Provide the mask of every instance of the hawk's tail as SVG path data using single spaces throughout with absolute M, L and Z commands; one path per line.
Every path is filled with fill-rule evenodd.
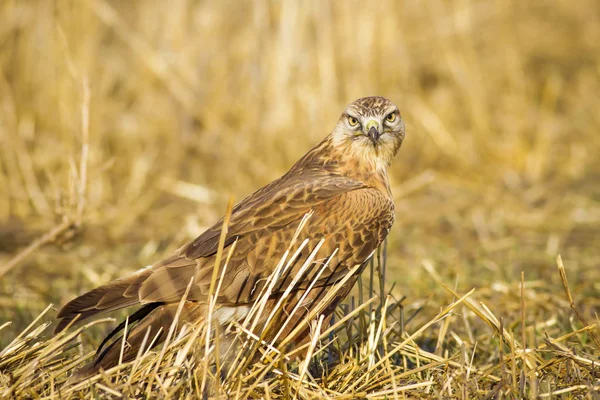
M 123 335 L 106 345 L 115 336 L 125 328 L 125 322 L 122 323 L 107 336 L 100 346 L 93 361 L 78 371 L 70 380 L 76 382 L 95 375 L 101 369 L 106 370 L 115 366 L 122 362 L 134 361 L 143 345 L 143 352 L 164 342 L 176 315 L 178 304 L 174 303 L 170 304 L 152 303 L 141 308 L 128 319 L 129 326 L 134 325 L 126 334 L 125 342 L 123 346 Z M 203 317 L 201 305 L 193 302 L 186 302 L 177 321 L 179 325 L 186 322 L 194 322 Z

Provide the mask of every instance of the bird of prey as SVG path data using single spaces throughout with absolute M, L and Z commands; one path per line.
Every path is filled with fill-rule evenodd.
M 298 243 L 306 241 L 306 247 L 298 254 L 295 262 L 280 279 L 281 284 L 272 288 L 266 307 L 273 307 L 290 284 L 294 283 L 283 306 L 285 317 L 292 320 L 287 329 L 288 334 L 316 303 L 324 299 L 330 302 L 319 312 L 328 320 L 341 300 L 348 294 L 363 267 L 388 234 L 394 220 L 394 205 L 386 170 L 401 146 L 405 135 L 405 127 L 397 106 L 385 97 L 363 97 L 350 104 L 342 114 L 332 132 L 298 161 L 284 175 L 253 193 L 232 208 L 224 240 L 224 255 L 232 248 L 224 271 L 224 261 L 215 267 L 224 218 L 220 220 L 190 243 L 179 249 L 174 255 L 125 277 L 110 282 L 72 300 L 59 311 L 56 332 L 60 332 L 74 322 L 79 322 L 95 315 L 127 307 L 141 306 L 128 320 L 133 326 L 127 333 L 127 346 L 121 355 L 120 338 L 101 349 L 86 370 L 86 376 L 118 364 L 120 358 L 124 361 L 134 360 L 149 330 L 155 346 L 164 341 L 182 297 L 188 290 L 178 322 L 193 322 L 207 317 L 213 269 L 220 287 L 211 318 L 222 325 L 243 319 L 260 294 L 296 234 Z M 346 279 L 341 289 L 333 296 L 326 297 L 329 289 Z M 298 342 L 308 337 L 308 329 L 297 333 Z M 307 259 L 314 249 L 318 250 L 317 258 Z M 346 277 L 352 269 L 356 272 L 350 279 Z M 306 223 L 302 229 L 297 229 L 304 218 Z M 300 271 L 302 264 L 311 266 Z M 117 329 L 105 341 L 116 335 Z M 302 307 L 295 307 L 300 300 Z

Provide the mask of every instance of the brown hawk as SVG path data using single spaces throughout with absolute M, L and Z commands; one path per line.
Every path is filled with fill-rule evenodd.
M 298 161 L 281 177 L 251 194 L 233 208 L 224 242 L 224 255 L 235 242 L 224 272 L 222 260 L 216 275 L 220 288 L 212 318 L 222 325 L 234 320 L 241 321 L 256 300 L 298 231 L 296 243 L 307 243 L 271 292 L 266 307 L 272 307 L 293 282 L 293 288 L 283 307 L 289 333 L 316 303 L 324 299 L 329 289 L 345 277 L 351 269 L 361 266 L 320 312 L 327 318 L 331 316 L 337 304 L 349 293 L 364 265 L 388 234 L 394 220 L 394 205 L 386 170 L 403 142 L 406 130 L 398 109 L 389 99 L 381 97 L 365 97 L 355 101 L 347 107 L 332 132 Z M 127 334 L 127 347 L 122 357 L 124 362 L 134 359 L 148 330 L 157 337 L 155 345 L 164 341 L 180 301 L 193 279 L 179 320 L 191 322 L 207 317 L 209 294 L 223 223 L 223 219 L 171 256 L 129 276 L 110 282 L 72 300 L 59 311 L 56 332 L 63 330 L 74 320 L 81 321 L 95 315 L 127 307 L 142 305 L 140 309 L 129 317 L 129 324 L 137 323 Z M 97 354 L 84 375 L 90 375 L 101 368 L 106 369 L 118 364 L 121 348 L 118 339 Z M 323 238 L 317 257 L 311 259 L 311 266 L 298 275 L 308 256 Z M 310 213 L 305 226 L 298 230 L 300 222 Z M 300 342 L 308 336 L 305 331 L 297 334 Z M 303 307 L 295 307 L 301 298 Z M 274 323 L 283 325 L 282 318 Z M 294 308 L 298 313 L 289 316 Z

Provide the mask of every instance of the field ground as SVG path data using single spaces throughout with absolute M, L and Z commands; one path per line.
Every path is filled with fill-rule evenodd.
M 391 304 L 403 298 L 402 307 L 389 311 L 383 325 L 377 315 L 370 325 L 365 311 L 357 314 L 352 349 L 339 363 L 319 374 L 309 369 L 297 385 L 304 367 L 260 364 L 218 383 L 220 391 L 273 399 L 295 395 L 301 398 L 495 397 L 592 398 L 600 397 L 600 319 L 600 113 L 600 3 L 593 0 L 512 1 L 348 2 L 195 1 L 7 0 L 0 7 L 0 397 L 128 395 L 175 396 L 199 394 L 207 371 L 190 360 L 177 364 L 178 345 L 176 339 L 160 358 L 151 354 L 140 361 L 135 374 L 108 373 L 95 387 L 67 388 L 65 380 L 115 323 L 98 323 L 81 334 L 52 338 L 52 323 L 57 307 L 79 294 L 167 255 L 222 216 L 231 195 L 236 201 L 285 172 L 291 164 L 331 130 L 345 105 L 361 95 L 384 95 L 398 104 L 407 126 L 407 138 L 390 172 L 397 213 L 387 248 L 386 290 Z M 560 253 L 568 284 L 566 288 L 556 262 Z M 369 296 L 366 276 L 361 300 Z

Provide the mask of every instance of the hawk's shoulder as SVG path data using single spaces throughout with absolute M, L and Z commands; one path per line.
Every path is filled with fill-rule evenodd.
M 279 226 L 283 223 L 289 223 L 299 220 L 312 209 L 341 194 L 367 187 L 364 183 L 355 180 L 341 175 L 317 173 L 320 171 L 308 171 L 301 175 L 285 175 L 245 198 L 233 208 L 225 244 L 227 246 L 240 237 L 251 233 L 257 230 L 269 229 L 272 225 Z M 219 237 L 222 229 L 223 218 L 192 242 L 182 248 L 179 254 L 189 259 L 212 256 L 217 250 Z M 291 225 L 289 229 L 296 229 Z

